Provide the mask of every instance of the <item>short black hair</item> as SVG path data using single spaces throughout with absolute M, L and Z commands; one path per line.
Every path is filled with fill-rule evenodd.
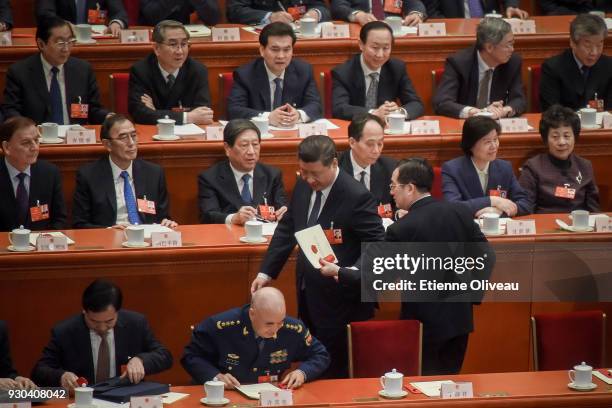
M 391 27 L 386 23 L 382 21 L 372 21 L 367 23 L 361 28 L 359 36 L 361 43 L 366 44 L 368 36 L 370 31 L 378 29 L 385 29 L 389 31 L 392 41 L 392 45 L 394 41 L 393 31 Z
M 82 304 L 83 310 L 95 313 L 105 311 L 109 306 L 113 306 L 117 312 L 122 308 L 122 293 L 119 287 L 109 281 L 101 279 L 97 279 L 90 284 L 84 291 L 82 297 Z
M 401 160 L 397 166 L 398 174 L 398 183 L 403 184 L 414 184 L 418 192 L 425 193 L 431 191 L 434 177 L 434 172 L 432 167 L 428 161 L 424 158 L 418 157 L 414 157 Z
M 575 44 L 582 38 L 586 36 L 599 35 L 603 35 L 604 39 L 608 36 L 608 30 L 605 21 L 600 16 L 591 14 L 580 14 L 570 23 L 570 38 Z
M 37 26 L 36 35 L 36 39 L 40 39 L 46 44 L 51 36 L 51 31 L 56 28 L 61 27 L 68 26 L 70 29 L 73 36 L 74 36 L 72 29 L 72 27 L 69 22 L 59 17 L 55 16 L 49 16 L 40 19 Z
M 258 140 L 261 141 L 261 134 L 259 129 L 254 123 L 247 119 L 238 118 L 240 119 L 231 119 L 226 125 L 223 131 L 223 140 L 231 147 L 233 147 L 237 138 L 246 130 L 252 130 L 256 132 L 258 137 Z
M 313 135 L 302 140 L 298 146 L 298 159 L 307 163 L 313 163 L 320 161 L 325 166 L 330 166 L 336 156 L 336 148 L 334 142 L 329 136 L 319 135 Z
M 471 149 L 479 140 L 488 134 L 493 130 L 496 130 L 497 134 L 501 135 L 501 128 L 498 122 L 489 117 L 483 116 L 474 116 L 467 119 L 466 120 L 463 126 L 462 132 L 461 147 L 464 153 L 468 156 L 472 155 Z
M 386 124 L 381 118 L 375 115 L 368 113 L 361 113 L 355 115 L 352 120 L 348 127 L 348 134 L 349 138 L 353 138 L 354 140 L 358 141 L 362 138 L 363 131 L 368 121 L 373 121 L 377 123 L 384 129 Z
M 259 41 L 261 46 L 265 47 L 267 46 L 269 37 L 274 36 L 281 37 L 286 36 L 290 36 L 292 39 L 292 45 L 295 45 L 297 38 L 291 26 L 285 23 L 281 22 L 274 22 L 265 26 L 261 32 L 259 36 Z
M 190 38 L 190 34 L 186 27 L 182 23 L 178 21 L 172 20 L 161 20 L 154 28 L 152 34 L 152 38 L 153 42 L 160 44 L 164 42 L 166 37 L 165 33 L 167 29 L 182 29 L 186 36 L 188 41 Z
M 110 133 L 115 124 L 124 122 L 125 121 L 130 121 L 128 117 L 122 114 L 115 114 L 105 119 L 101 127 L 100 134 L 101 139 L 110 139 Z
M 557 104 L 552 106 L 544 112 L 543 111 L 539 125 L 540 135 L 545 144 L 547 144 L 550 130 L 559 128 L 563 126 L 568 126 L 572 128 L 574 134 L 574 138 L 577 142 L 580 133 L 581 125 L 579 116 L 571 109 Z
M 8 119 L 0 125 L 0 142 L 7 141 L 8 143 L 16 132 L 21 130 L 32 126 L 36 126 L 36 123 L 31 119 L 27 117 L 21 116 L 16 116 Z

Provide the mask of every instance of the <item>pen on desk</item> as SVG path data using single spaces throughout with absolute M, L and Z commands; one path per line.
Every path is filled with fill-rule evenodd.
M 277 3 L 280 8 L 283 12 L 287 12 L 287 11 L 282 4 L 281 1 L 277 1 Z

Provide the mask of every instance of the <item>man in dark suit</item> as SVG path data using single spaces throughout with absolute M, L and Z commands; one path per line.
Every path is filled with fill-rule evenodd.
M 13 21 L 11 7 L 10 0 L 0 0 L 0 31 L 6 31 L 11 29 L 13 25 Z
M 313 76 L 312 68 L 308 63 L 292 58 L 293 48 L 297 39 L 292 28 L 288 24 L 277 22 L 267 25 L 262 31 L 259 37 L 261 58 L 240 67 L 233 72 L 234 81 L 228 101 L 228 113 L 230 119 L 239 118 L 249 118 L 260 115 L 268 118 L 271 125 L 290 127 L 297 123 L 319 119 L 322 115 L 322 110 L 320 98 Z
M 447 58 L 444 73 L 432 101 L 435 114 L 458 118 L 467 118 L 487 111 L 493 119 L 522 115 L 526 108 L 526 100 L 523 90 L 521 75 L 522 58 L 513 52 L 514 37 L 510 24 L 499 18 L 486 17 L 480 22 L 477 29 L 476 46 L 462 50 Z
M 345 172 L 339 170 L 334 142 L 328 137 L 315 135 L 304 139 L 298 147 L 298 165 L 301 177 L 297 182 L 287 211 L 275 231 L 257 277 L 252 283 L 251 292 L 269 283 L 270 279 L 276 279 L 297 243 L 294 233 L 317 224 L 330 232 L 328 239 L 340 265 L 354 265 L 360 255 L 361 242 L 382 240 L 384 232 L 380 218 L 377 213 L 375 200 L 366 188 Z M 326 347 L 331 357 L 331 363 L 327 373 L 327 377 L 338 378 L 347 377 L 347 353 L 346 324 L 353 321 L 367 320 L 373 316 L 374 303 L 362 303 L 359 290 L 321 275 L 320 271 L 311 265 L 304 254 L 305 248 L 300 248 L 296 264 L 296 281 L 299 315 L 312 332 Z
M 397 167 L 397 160 L 381 155 L 383 148 L 385 122 L 377 116 L 370 114 L 360 114 L 354 117 L 348 128 L 349 142 L 350 149 L 341 154 L 339 160 L 339 166 L 367 188 L 375 198 L 378 208 L 379 215 L 389 218 L 392 214 L 394 205 L 389 190 L 392 172 Z M 385 208 L 386 204 L 390 207 Z
M 403 17 L 403 24 L 409 26 L 415 26 L 425 21 L 426 15 L 426 9 L 421 0 L 404 0 L 400 6 L 393 4 L 386 5 L 384 0 L 331 0 L 331 6 L 332 18 L 358 23 L 362 26 L 373 21 L 382 20 L 387 16 L 399 15 Z
M 261 24 L 263 25 L 275 22 L 283 22 L 288 24 L 303 17 L 309 17 L 314 19 L 319 22 L 330 20 L 330 13 L 325 1 L 319 0 L 228 0 L 226 7 L 227 19 L 229 23 L 247 24 L 251 25 L 256 24 Z
M 242 225 L 247 221 L 257 217 L 270 221 L 280 220 L 287 209 L 287 199 L 283 184 L 281 171 L 274 167 L 259 163 L 260 144 L 261 138 L 259 129 L 250 121 L 246 119 L 235 119 L 228 122 L 224 129 L 224 147 L 228 160 L 223 161 L 202 172 L 198 177 L 198 192 L 201 223 L 221 223 Z
M 190 24 L 190 15 L 195 11 L 202 22 L 206 25 L 216 25 L 220 19 L 220 13 L 218 4 L 216 0 L 140 0 L 139 24 L 150 26 L 154 26 L 163 20 L 173 20 L 178 21 L 184 24 Z
M 556 15 L 579 14 L 587 13 L 591 11 L 602 11 L 606 13 L 612 12 L 612 2 L 609 0 L 540 0 L 540 7 L 544 15 Z
M 2 109 L 7 117 L 20 115 L 29 117 L 37 123 L 52 122 L 59 124 L 100 124 L 110 112 L 100 105 L 98 88 L 95 75 L 89 63 L 70 56 L 71 49 L 75 42 L 71 26 L 68 22 L 58 17 L 49 17 L 41 20 L 37 26 L 36 40 L 40 53 L 26 58 L 11 65 L 7 72 Z
M 406 70 L 406 63 L 398 59 L 390 59 L 393 42 L 393 32 L 387 24 L 383 22 L 374 21 L 363 26 L 360 32 L 359 46 L 362 52 L 354 56 L 346 62 L 332 69 L 333 88 L 332 113 L 335 118 L 351 120 L 355 114 L 369 112 L 380 117 L 384 120 L 388 114 L 401 108 L 406 112 L 408 120 L 423 115 L 424 107 L 411 82 Z
M 207 70 L 204 65 L 188 56 L 190 35 L 186 28 L 179 22 L 168 20 L 164 20 L 155 27 L 152 37 L 154 43 L 153 48 L 153 53 L 133 65 L 130 71 L 128 103 L 129 112 L 137 123 L 148 124 L 156 124 L 157 120 L 166 117 L 173 119 L 179 124 L 193 123 L 198 124 L 211 124 L 213 119 L 213 110 L 209 108 L 210 101 Z
M 519 0 L 503 0 L 503 10 L 499 10 L 499 0 L 423 0 L 427 10 L 427 14 L 432 18 L 482 18 L 485 14 L 496 12 L 505 11 L 505 17 L 509 18 L 516 17 L 524 19 L 529 17 L 527 12 L 519 8 Z
M 14 117 L 0 125 L 0 140 L 4 158 L 0 160 L 0 231 L 8 231 L 21 226 L 33 230 L 61 229 L 66 227 L 66 210 L 63 195 L 61 175 L 57 166 L 43 160 L 38 160 L 39 148 L 39 134 L 35 124 L 31 119 L 24 117 Z
M 542 65 L 542 72 L 540 84 L 540 101 L 542 112 L 555 104 L 560 104 L 575 110 L 583 108 L 593 100 L 595 105 L 602 104 L 601 109 L 606 110 L 612 109 L 612 57 L 603 54 L 604 42 L 607 35 L 607 28 L 605 22 L 599 16 L 588 14 L 580 14 L 570 24 L 570 48 L 558 55 L 547 59 Z
M 37 386 L 28 378 L 19 376 L 16 370 L 13 366 L 10 351 L 8 331 L 7 325 L 4 321 L 0 321 L 0 391 L 12 389 L 33 389 Z
M 169 219 L 169 206 L 164 171 L 159 165 L 137 158 L 137 134 L 133 124 L 125 116 L 117 114 L 106 120 L 101 129 L 101 140 L 109 155 L 91 163 L 83 165 L 77 172 L 73 208 L 73 227 L 78 228 L 96 228 L 111 227 L 122 228 L 131 224 L 146 224 L 157 223 L 172 228 L 176 227 L 177 223 Z
M 111 33 L 115 36 L 119 36 L 120 30 L 128 27 L 128 16 L 123 4 L 122 0 L 37 0 L 36 5 L 36 15 L 39 22 L 48 17 L 59 17 L 68 21 L 74 24 L 84 24 L 107 25 L 107 32 Z
M 169 369 L 172 364 L 172 357 L 169 351 L 156 339 L 145 318 L 142 314 L 122 309 L 122 293 L 119 287 L 109 281 L 95 280 L 84 291 L 82 297 L 82 312 L 59 323 L 52 329 L 50 341 L 44 349 L 41 357 L 33 368 L 32 377 L 40 386 L 53 387 L 63 387 L 71 390 L 78 386 L 77 381 L 78 377 L 84 377 L 89 384 L 96 384 L 117 376 L 127 377 L 131 383 L 139 383 L 147 375 L 154 374 Z M 123 373 L 122 365 L 126 366 Z

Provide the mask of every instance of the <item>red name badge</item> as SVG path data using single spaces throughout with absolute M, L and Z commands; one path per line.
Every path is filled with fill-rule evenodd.
M 603 112 L 604 110 L 604 100 L 602 99 L 593 99 L 588 102 L 588 105 L 589 107 L 597 110 L 597 112 Z
M 568 186 L 557 186 L 555 189 L 555 194 L 554 192 L 555 197 L 570 199 L 575 199 L 576 189 L 569 188 Z
M 34 222 L 50 219 L 49 218 L 49 212 L 48 205 L 46 204 L 41 204 L 43 205 L 38 205 L 30 208 L 31 219 L 33 223 Z
M 288 13 L 291 14 L 294 20 L 299 20 L 306 12 L 306 6 L 304 5 L 296 5 L 298 6 L 289 7 L 287 10 Z
M 384 10 L 386 13 L 395 14 L 402 14 L 402 9 L 403 1 L 401 0 L 384 0 Z
M 391 218 L 393 217 L 393 213 L 391 204 L 380 204 L 377 208 L 378 213 L 381 218 Z
M 263 376 L 258 376 L 258 383 L 269 383 L 271 379 L 271 376 L 269 375 L 265 375 Z
M 342 234 L 342 230 L 340 229 L 335 229 L 329 228 L 331 229 L 324 230 L 325 235 L 329 243 L 333 245 L 336 244 L 341 244 L 343 243 Z
M 259 212 L 262 218 L 269 221 L 275 221 L 276 219 L 275 210 L 274 206 L 260 205 L 259 206 Z
M 88 104 L 72 103 L 70 107 L 70 114 L 71 118 L 76 118 L 87 119 L 88 117 Z
M 503 198 L 507 198 L 507 192 L 506 190 L 496 189 L 491 189 L 489 192 L 489 196 L 495 196 Z
M 154 201 L 148 201 L 145 196 L 145 198 L 143 199 L 138 199 L 137 202 L 138 207 L 138 211 L 142 213 L 152 214 L 156 214 L 155 203 Z
M 107 17 L 108 13 L 107 10 L 94 9 L 90 9 L 89 11 L 88 9 L 88 23 L 90 24 L 101 25 L 106 25 L 107 23 Z

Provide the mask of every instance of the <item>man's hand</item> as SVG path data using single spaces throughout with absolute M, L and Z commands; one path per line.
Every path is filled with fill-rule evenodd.
M 319 13 L 314 9 L 310 9 L 304 14 L 302 18 L 311 18 L 315 19 L 315 21 L 319 22 Z
M 131 383 L 138 384 L 143 379 L 145 375 L 145 371 L 142 359 L 138 357 L 132 357 L 128 362 L 126 371 L 121 375 L 121 379 L 122 378 L 128 377 Z
M 492 114 L 492 118 L 494 119 L 498 119 L 504 117 L 505 112 L 504 108 L 503 101 L 495 101 L 490 104 L 486 109 L 486 110 Z
M 231 220 L 232 224 L 240 225 L 244 225 L 246 221 L 248 221 L 256 217 L 257 212 L 256 209 L 250 206 L 242 206 L 233 216 Z
M 229 373 L 225 374 L 220 373 L 216 375 L 216 380 L 221 381 L 225 384 L 225 388 L 228 389 L 232 389 L 236 387 L 240 386 L 240 382 L 234 377 L 230 374 Z
M 107 27 L 106 32 L 106 33 L 110 33 L 114 36 L 112 37 L 118 37 L 120 34 L 122 29 L 121 24 L 120 25 L 117 21 L 113 22 Z
M 152 97 L 147 94 L 143 94 L 141 97 L 141 102 L 148 108 L 152 110 L 156 110 L 155 106 L 154 105 Z
M 172 220 L 164 218 L 161 222 L 160 225 L 173 229 L 175 229 L 177 226 L 178 228 L 178 223 Z
M 319 262 L 321 266 L 320 270 L 322 275 L 328 277 L 332 277 L 337 279 L 339 272 L 340 267 L 337 265 L 333 263 L 327 261 L 323 259 L 319 259 Z
M 299 387 L 304 384 L 305 380 L 305 375 L 301 370 L 297 369 L 287 374 L 281 383 L 282 385 L 286 385 L 288 389 L 295 389 Z
M 292 15 L 287 12 L 283 11 L 272 12 L 269 18 L 271 23 L 272 22 L 283 22 L 289 24 L 293 22 L 293 18 Z
M 385 120 L 386 116 L 391 113 L 399 109 L 399 106 L 394 102 L 385 101 L 379 108 L 372 112 L 373 114 L 377 116 L 383 120 Z
M 62 387 L 67 389 L 71 391 L 73 391 L 78 385 L 77 381 L 78 377 L 77 375 L 71 372 L 66 371 L 62 374 L 60 383 Z
M 408 211 L 403 209 L 398 209 L 395 214 L 397 220 L 401 219 L 403 217 L 407 214 L 408 214 Z
M 34 382 L 28 378 L 20 376 L 18 376 L 14 379 L 17 383 L 19 388 L 22 389 L 30 390 L 38 388 Z
M 203 106 L 202 107 L 198 107 L 194 109 L 187 113 L 187 118 L 190 123 L 198 124 L 209 124 L 213 122 L 213 114 L 214 114 L 213 110 L 207 107 Z
M 491 196 L 491 205 L 496 208 L 505 213 L 509 216 L 512 217 L 516 215 L 518 211 L 517 205 L 512 201 L 506 198 L 495 196 Z
M 403 25 L 408 26 L 416 26 L 419 24 L 423 23 L 422 15 L 420 13 L 412 12 L 405 16 L 404 20 L 403 21 Z
M 269 123 L 274 126 L 281 127 L 290 127 L 294 125 L 299 121 L 300 117 L 299 112 L 294 107 L 287 103 L 270 112 L 269 117 Z
M 281 220 L 283 216 L 287 211 L 289 209 L 285 206 L 283 206 L 281 207 L 275 211 L 275 215 L 276 219 L 277 222 Z
M 113 229 L 124 230 L 125 230 L 125 229 L 129 224 L 125 225 L 127 224 L 116 224 L 112 226 Z
M 377 19 L 373 14 L 364 12 L 362 11 L 357 12 L 359 13 L 354 14 L 354 22 L 356 22 L 362 26 L 368 23 L 368 22 L 377 21 Z
M 18 383 L 14 380 L 10 378 L 0 378 L 0 390 L 6 390 L 15 389 L 19 388 L 19 387 Z
M 508 18 L 517 17 L 521 19 L 525 19 L 529 17 L 529 15 L 526 11 L 516 7 L 507 7 L 506 10 L 506 17 Z
M 488 213 L 494 213 L 500 215 L 502 214 L 502 211 L 499 209 L 495 207 L 486 207 L 476 212 L 475 217 L 475 218 L 479 218 L 483 216 L 483 214 Z
M 268 285 L 269 280 L 260 277 L 256 277 L 253 281 L 251 287 L 251 293 L 255 292 L 259 289 Z

